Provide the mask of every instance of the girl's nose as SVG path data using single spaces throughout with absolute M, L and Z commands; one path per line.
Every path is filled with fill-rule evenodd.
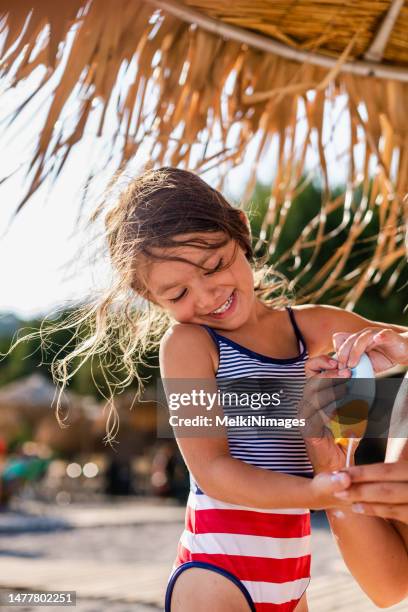
M 207 294 L 199 294 L 201 295 L 197 297 L 196 303 L 196 307 L 199 312 L 199 314 L 208 314 L 211 310 L 211 309 L 216 307 L 212 305 L 216 302 L 215 301 L 214 298 Z
M 195 303 L 197 311 L 201 314 L 207 314 L 217 307 L 217 298 L 218 292 L 216 288 L 202 287 L 198 290 L 197 290 Z

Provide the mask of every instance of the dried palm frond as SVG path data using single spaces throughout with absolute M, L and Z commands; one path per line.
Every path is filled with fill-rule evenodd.
M 273 256 L 303 174 L 306 154 L 316 141 L 324 192 L 320 212 L 305 228 L 292 247 L 294 281 L 302 282 L 311 270 L 325 242 L 347 228 L 343 245 L 327 259 L 325 266 L 302 286 L 301 300 L 318 300 L 329 288 L 342 285 L 342 302 L 351 309 L 370 283 L 394 267 L 393 284 L 404 254 L 402 229 L 408 218 L 408 204 L 402 201 L 408 189 L 408 41 L 405 34 L 408 23 L 408 9 L 404 6 L 394 17 L 391 33 L 381 43 L 383 61 L 376 76 L 366 76 L 374 64 L 363 64 L 390 5 L 386 0 L 351 2 L 242 0 L 232 3 L 205 0 L 176 3 L 165 0 L 43 0 L 15 2 L 0 0 L 1 30 L 4 38 L 0 67 L 0 75 L 9 77 L 9 88 L 24 80 L 40 65 L 46 69 L 36 91 L 14 112 L 14 117 L 44 88 L 56 80 L 44 125 L 39 128 L 37 147 L 30 162 L 31 183 L 18 207 L 18 211 L 48 176 L 59 176 L 74 145 L 80 141 L 97 105 L 100 118 L 95 135 L 106 134 L 108 107 L 116 108 L 117 127 L 112 145 L 117 144 L 120 151 L 117 163 L 122 166 L 134 157 L 147 138 L 151 141 L 149 163 L 177 165 L 202 172 L 217 165 L 221 181 L 228 171 L 241 162 L 251 142 L 259 138 L 245 199 L 249 199 L 255 182 L 258 162 L 269 155 L 274 142 L 278 142 L 278 158 L 272 192 L 261 230 L 261 240 L 267 238 Z M 345 96 L 350 124 L 349 178 L 347 192 L 342 200 L 331 196 L 324 137 L 325 108 L 338 96 Z M 378 240 L 367 258 L 356 269 L 357 277 L 344 271 L 353 249 L 370 223 L 377 204 L 379 212 Z M 358 173 L 353 156 L 360 131 L 365 150 L 363 176 Z M 328 230 L 327 217 L 340 206 L 344 212 L 339 227 Z M 299 116 L 304 111 L 307 125 L 302 146 L 298 151 Z M 68 102 L 76 111 L 69 123 L 62 121 Z M 359 187 L 363 190 L 359 204 L 354 204 L 350 194 Z M 191 6 L 203 16 L 198 26 L 192 23 Z M 267 43 L 272 41 L 280 54 L 271 53 Z M 305 58 L 309 52 L 312 63 L 287 58 Z M 313 249 L 306 266 L 301 257 Z M 370 172 L 373 162 L 377 169 L 371 183 Z

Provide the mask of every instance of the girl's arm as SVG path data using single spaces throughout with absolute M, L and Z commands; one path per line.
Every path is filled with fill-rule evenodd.
M 348 476 L 331 478 L 328 474 L 312 479 L 287 475 L 256 467 L 234 458 L 230 454 L 225 431 L 209 429 L 207 435 L 205 426 L 201 431 L 196 428 L 190 435 L 187 427 L 177 438 L 178 445 L 188 468 L 204 493 L 212 497 L 228 503 L 266 509 L 281 508 L 323 508 L 341 504 L 332 496 L 334 492 L 343 488 L 348 482 Z M 194 325 L 180 324 L 174 326 L 165 336 L 161 344 L 160 357 L 161 373 L 167 397 L 171 394 L 189 393 L 200 388 L 210 393 L 216 393 L 217 389 L 214 371 L 214 361 L 211 355 L 214 348 L 211 340 L 204 329 Z M 185 406 L 183 410 L 177 409 L 177 417 L 201 415 L 214 418 L 219 408 L 208 411 L 204 408 Z

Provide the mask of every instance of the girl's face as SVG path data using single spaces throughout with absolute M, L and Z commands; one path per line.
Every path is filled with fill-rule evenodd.
M 249 317 L 255 304 L 254 284 L 252 270 L 243 250 L 234 240 L 230 239 L 224 246 L 213 249 L 197 248 L 190 246 L 183 246 L 172 248 L 155 249 L 153 254 L 164 257 L 169 256 L 182 257 L 186 262 L 168 260 L 150 261 L 145 268 L 145 282 L 148 289 L 148 298 L 166 310 L 177 322 L 203 324 L 221 329 L 230 330 L 240 327 Z M 198 238 L 218 242 L 226 236 L 221 232 L 184 234 L 176 238 L 179 242 Z M 201 264 L 206 269 L 202 269 L 193 264 Z

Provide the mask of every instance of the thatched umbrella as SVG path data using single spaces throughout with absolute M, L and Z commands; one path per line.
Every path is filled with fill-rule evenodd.
M 0 67 L 12 86 L 29 76 L 39 65 L 46 68 L 36 90 L 31 93 L 27 102 L 48 84 L 54 82 L 52 99 L 31 163 L 32 181 L 21 207 L 48 175 L 58 176 L 73 146 L 81 139 L 91 114 L 100 113 L 95 135 L 105 134 L 108 105 L 117 113 L 117 125 L 111 149 L 119 152 L 118 164 L 125 164 L 148 142 L 145 154 L 155 165 L 178 165 L 204 172 L 217 165 L 221 179 L 242 159 L 251 141 L 258 143 L 246 197 L 252 192 L 258 160 L 268 153 L 277 139 L 279 152 L 275 179 L 260 238 L 266 237 L 272 254 L 284 227 L 290 205 L 302 179 L 306 155 L 310 146 L 317 146 L 325 194 L 319 214 L 307 224 L 286 259 L 293 256 L 294 281 L 300 280 L 313 264 L 323 242 L 348 229 L 343 243 L 301 291 L 301 300 L 317 300 L 332 286 L 340 287 L 340 300 L 351 308 L 367 286 L 392 269 L 389 288 L 395 284 L 404 262 L 404 228 L 408 215 L 408 204 L 404 201 L 408 180 L 408 37 L 408 8 L 402 0 L 384 0 L 351 2 L 315 1 L 238 0 L 231 2 L 216 0 L 59 0 L 14 1 L 0 0 L 3 29 L 7 31 Z M 325 109 L 336 96 L 344 96 L 346 113 L 350 120 L 349 175 L 346 195 L 331 197 L 323 134 Z M 378 240 L 370 242 L 366 261 L 345 272 L 352 249 L 372 219 L 376 204 L 379 208 Z M 353 149 L 359 138 L 363 141 L 363 172 L 357 172 Z M 327 216 L 335 209 L 344 210 L 340 226 L 327 230 Z M 298 117 L 303 110 L 307 125 L 300 149 L 296 145 L 299 139 Z M 66 122 L 64 112 L 69 97 L 77 109 Z M 360 186 L 364 195 L 354 204 L 351 195 Z M 306 267 L 302 255 L 309 249 L 315 249 Z
M 5 428 L 4 435 L 8 432 L 8 439 L 17 434 L 25 426 L 29 426 L 35 441 L 46 445 L 56 451 L 74 453 L 84 451 L 88 451 L 97 440 L 97 436 L 93 429 L 95 418 L 90 418 L 89 411 L 85 411 L 85 402 L 83 398 L 71 392 L 66 392 L 62 399 L 60 416 L 65 419 L 66 427 L 61 428 L 56 419 L 53 407 L 56 397 L 56 387 L 40 374 L 33 374 L 25 378 L 10 383 L 0 389 L 0 432 Z
M 40 374 L 32 374 L 29 376 L 12 382 L 4 386 L 0 390 L 0 409 L 5 412 L 9 411 L 18 415 L 33 426 L 43 417 L 53 412 L 52 406 L 55 402 L 57 390 L 55 386 Z M 62 398 L 61 409 L 65 415 L 69 405 L 67 395 Z

